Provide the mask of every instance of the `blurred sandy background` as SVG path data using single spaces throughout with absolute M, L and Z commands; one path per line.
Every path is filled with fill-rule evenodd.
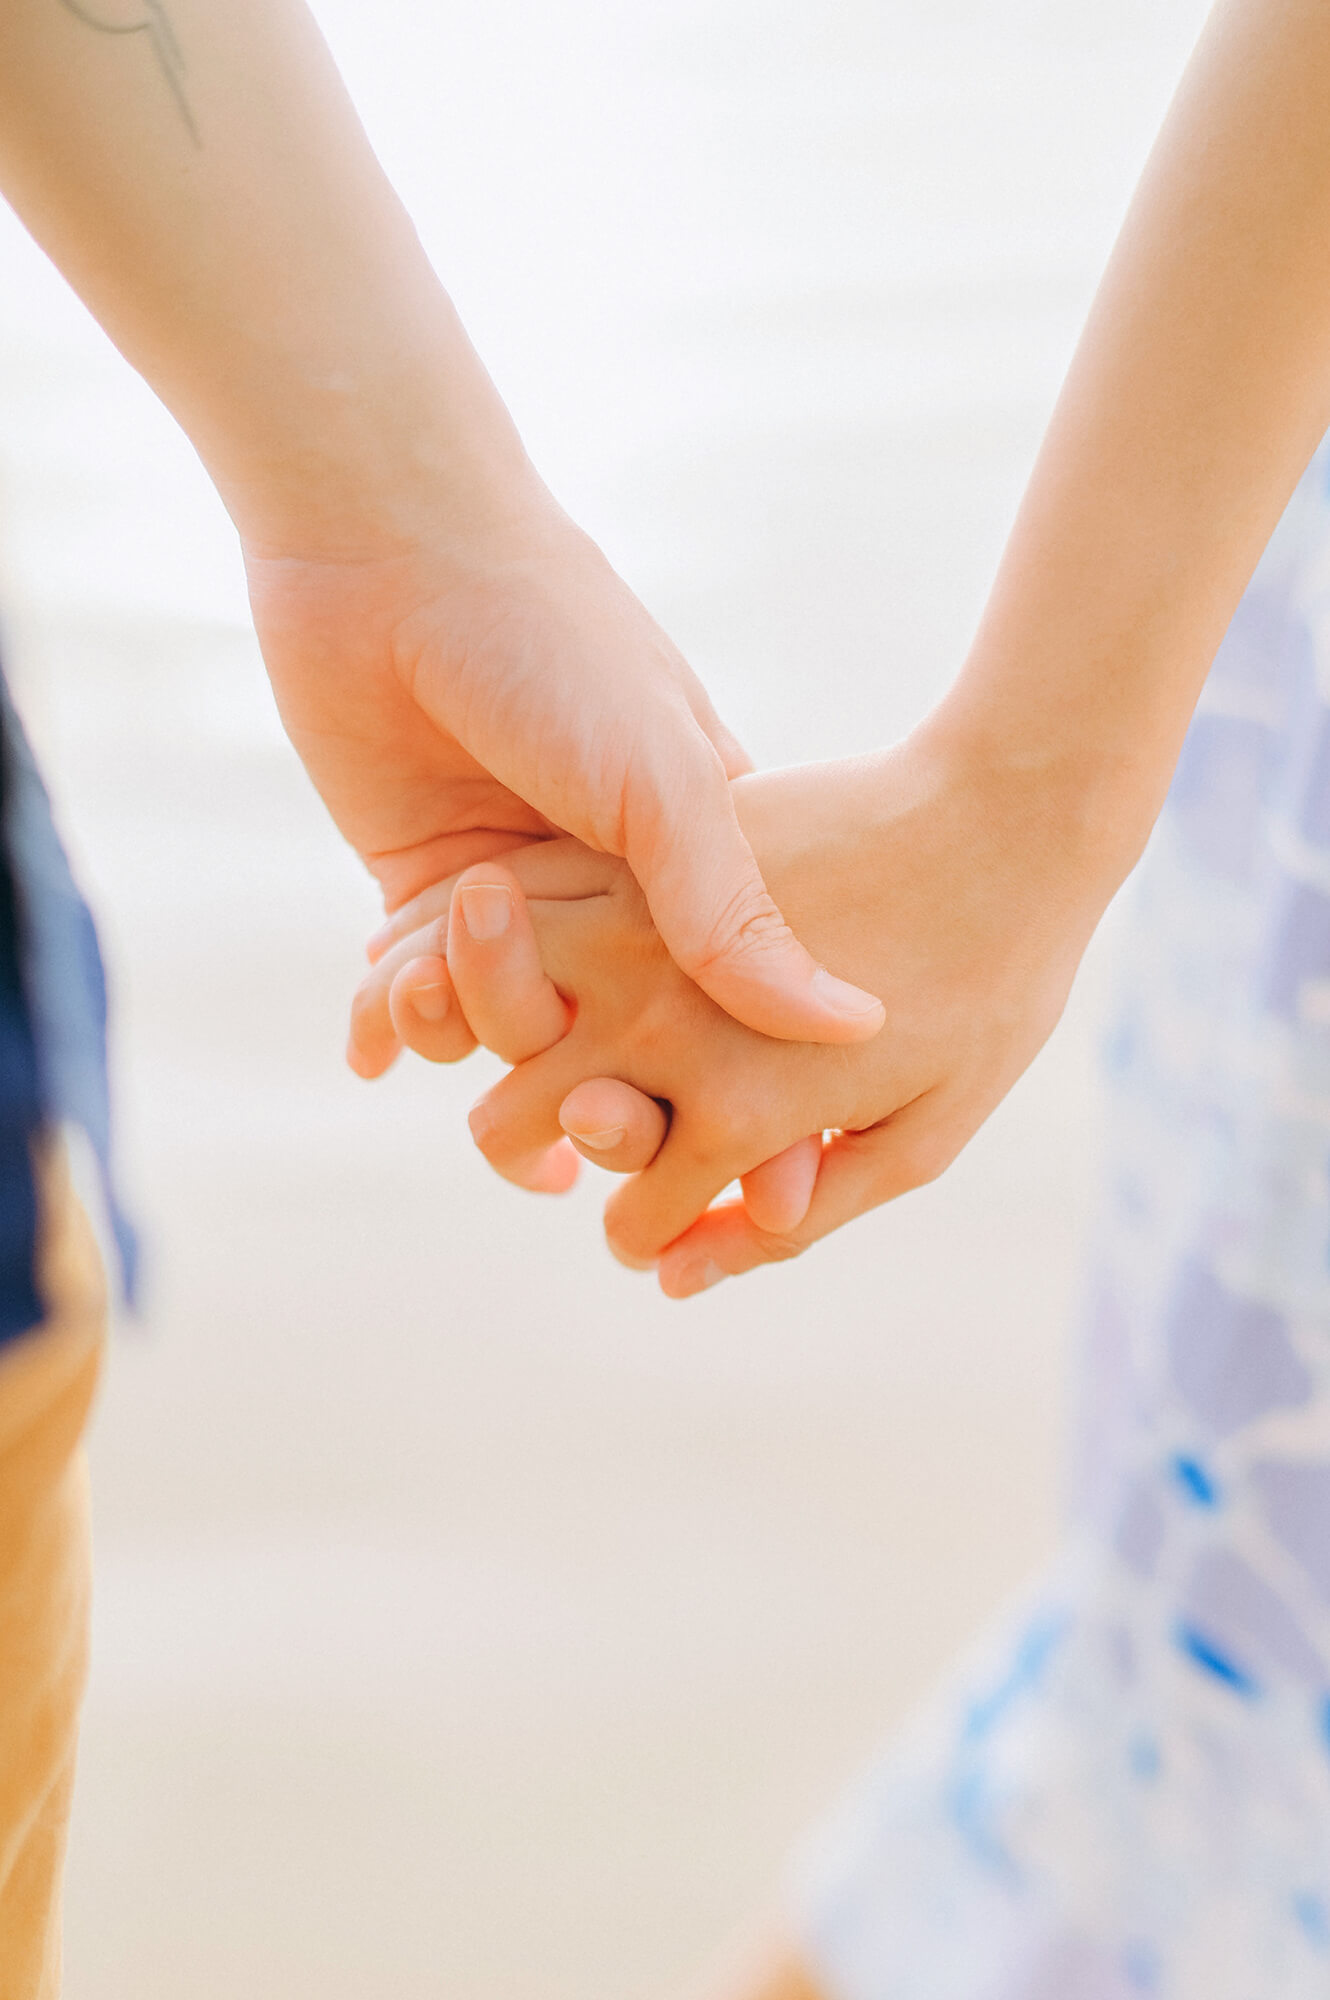
M 504 1189 L 469 1152 L 460 1116 L 491 1072 L 406 1065 L 372 1088 L 341 1067 L 343 1019 L 375 897 L 330 830 L 276 724 L 250 637 L 231 532 L 188 448 L 9 218 L 0 218 L 0 498 L 14 671 L 102 924 L 113 973 L 124 1176 L 148 1250 L 145 1318 L 119 1340 L 95 1438 L 99 1555 L 96 1651 L 69 1896 L 68 2000 L 634 1999 L 665 1995 L 772 1881 L 792 1837 L 956 1645 L 1045 1554 L 1055 1532 L 1069 1319 L 1094 1157 L 1093 1045 L 1112 953 L 1101 946 L 1051 1049 L 951 1176 L 790 1267 L 672 1308 L 602 1252 L 594 1181 L 557 1206 Z M 378 147 L 548 477 L 684 646 L 760 762 L 853 751 L 906 728 L 958 662 L 1096 274 L 1202 12 L 1200 0 L 570 0 L 322 2 L 318 10 Z

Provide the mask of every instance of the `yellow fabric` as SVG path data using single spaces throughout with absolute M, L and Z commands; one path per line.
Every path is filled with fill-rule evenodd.
M 59 1164 L 45 1172 L 40 1292 L 48 1311 L 43 1324 L 0 1351 L 0 2000 L 56 2000 L 60 1985 L 60 1892 L 74 1770 L 79 1710 L 86 1676 L 90 1593 L 87 1474 L 81 1443 L 104 1348 L 105 1296 L 101 1267 L 92 1232 Z

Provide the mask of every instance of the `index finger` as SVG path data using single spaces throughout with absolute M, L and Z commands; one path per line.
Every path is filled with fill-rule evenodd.
M 660 1285 L 668 1298 L 683 1299 L 709 1288 L 725 1277 L 743 1274 L 767 1263 L 787 1261 L 848 1222 L 936 1178 L 964 1144 L 969 1131 L 944 1113 L 938 1092 L 928 1091 L 868 1131 L 835 1133 L 825 1140 L 812 1200 L 803 1222 L 785 1232 L 760 1229 L 739 1203 L 724 1203 L 710 1209 L 664 1250 L 656 1263 Z

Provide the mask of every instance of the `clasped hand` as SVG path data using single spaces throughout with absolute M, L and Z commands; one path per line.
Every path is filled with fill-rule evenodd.
M 375 962 L 353 1005 L 350 1059 L 362 1075 L 378 1075 L 405 1044 L 434 1061 L 454 1061 L 482 1041 L 513 1066 L 470 1114 L 475 1141 L 495 1169 L 521 1186 L 558 1192 L 577 1175 L 572 1149 L 627 1176 L 606 1206 L 606 1238 L 622 1263 L 657 1270 L 663 1290 L 675 1298 L 800 1250 L 857 1215 L 935 1177 L 955 1156 L 1029 1063 L 1059 1019 L 1079 959 L 1117 878 L 1052 821 L 1045 793 L 986 763 L 973 744 L 936 715 L 903 743 L 875 757 L 738 778 L 732 788 L 739 820 L 780 908 L 817 956 L 884 1000 L 887 1025 L 875 1039 L 849 1048 L 772 1040 L 734 1021 L 681 972 L 661 943 L 630 869 L 567 838 L 540 842 L 433 884 L 396 913 L 371 945 Z M 736 1179 L 744 1200 L 716 1203 Z

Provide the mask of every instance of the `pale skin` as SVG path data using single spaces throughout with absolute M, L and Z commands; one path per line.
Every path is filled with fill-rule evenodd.
M 499 1170 L 529 1185 L 565 1185 L 571 1168 L 561 1130 L 589 1157 L 632 1175 L 609 1202 L 606 1227 L 617 1254 L 655 1267 L 674 1296 L 794 1253 L 846 1220 L 939 1172 L 998 1101 L 1053 1026 L 1086 940 L 1152 827 L 1209 663 L 1259 556 L 1330 417 L 1330 11 L 1316 0 L 1231 0 L 1213 13 L 1152 156 L 1082 338 L 969 657 L 948 696 L 904 745 L 843 768 L 739 779 L 735 801 L 778 897 L 810 938 L 885 997 L 888 1026 L 878 1042 L 842 1054 L 776 1047 L 736 1029 L 677 979 L 625 874 L 564 846 L 469 870 L 426 891 L 379 936 L 353 1019 L 353 1045 L 375 1070 L 404 1042 L 437 1060 L 464 1054 L 474 1029 L 515 1066 L 472 1119 L 480 1146 Z M 752 1960 L 718 1969 L 697 2000 L 817 2000 L 817 1981 L 778 1921 Z M 463 908 L 474 891 L 511 915 L 498 936 L 471 936 Z M 709 1207 L 716 1187 L 745 1172 L 746 1206 Z
M 451 870 L 559 829 L 629 861 L 682 965 L 727 1008 L 773 1035 L 854 1042 L 881 1027 L 881 1005 L 819 967 L 789 931 L 766 890 L 734 815 L 727 780 L 748 765 L 682 657 L 542 484 L 367 141 L 309 13 L 291 0 L 0 0 L 0 187 L 38 240 L 188 432 L 241 534 L 258 637 L 286 726 L 335 822 L 375 875 L 390 911 Z
M 310 15 L 294 0 L 0 0 L 0 189 L 115 341 L 187 431 L 241 535 L 258 636 L 285 724 L 332 817 L 396 910 L 442 876 L 560 830 L 628 861 L 680 963 L 724 1007 L 773 1036 L 851 1044 L 879 1031 L 881 1003 L 818 965 L 780 917 L 742 832 L 728 784 L 748 763 L 680 654 L 544 487 L 370 149 Z
M 440 886 L 453 988 L 474 1025 L 493 948 L 507 940 L 508 965 L 544 968 L 525 1000 L 533 1031 L 536 995 L 543 992 L 559 1036 L 544 1053 L 527 1056 L 472 1114 L 472 1131 L 492 1164 L 520 1179 L 542 1171 L 561 1135 L 560 1112 L 575 1085 L 609 1075 L 674 1108 L 668 1131 L 650 1167 L 623 1182 L 606 1211 L 610 1244 L 625 1263 L 659 1266 L 663 1288 L 678 1297 L 749 1265 L 752 1216 L 732 1205 L 705 1212 L 726 1184 L 826 1126 L 809 1213 L 787 1232 L 760 1231 L 761 1252 L 800 1248 L 857 1212 L 868 1150 L 879 1202 L 939 1173 L 1031 1059 L 1055 1023 L 1114 871 L 1050 848 L 1037 792 L 1017 785 L 1003 801 L 978 769 L 965 781 L 956 748 L 935 724 L 884 756 L 735 780 L 736 808 L 767 876 L 816 950 L 829 951 L 885 996 L 893 1031 L 853 1050 L 776 1042 L 729 1020 L 668 960 L 629 870 L 568 842 L 539 843 Z M 490 931 L 506 900 L 513 914 L 500 938 L 474 937 L 467 922 Z M 982 966 L 987 997 L 982 1015 L 974 1009 L 976 967 Z M 393 952 L 381 960 L 380 982 L 393 978 Z M 1014 882 L 1023 884 L 1019 921 L 1010 901 Z M 572 1009 L 567 1028 L 553 1007 Z
M 711 1264 L 734 1273 L 782 1254 L 938 1170 L 992 1107 L 1051 1026 L 1085 937 L 1151 825 L 1206 666 L 1263 544 L 1330 414 L 1330 10 L 1312 0 L 1237 0 L 1217 11 L 1161 138 L 1068 381 L 973 651 L 949 699 L 905 747 L 855 767 L 863 819 L 850 829 L 815 778 L 793 776 L 811 838 L 761 825 L 763 780 L 729 790 L 745 763 L 681 658 L 543 488 L 362 136 L 309 17 L 295 4 L 9 0 L 0 5 L 0 180 L 16 208 L 192 437 L 241 531 L 264 651 L 288 728 L 334 818 L 400 912 L 456 873 L 511 897 L 513 938 L 523 938 L 519 870 L 555 865 L 595 871 L 560 909 L 534 878 L 533 936 L 580 1012 L 571 1033 L 521 1062 L 477 1122 L 489 1154 L 525 1175 L 562 1129 L 551 1083 L 669 1096 L 676 1115 L 658 1158 L 615 1197 L 615 1241 L 686 1291 Z M 788 1219 L 815 1134 L 872 1119 L 819 1150 L 811 1206 L 795 1226 L 704 1210 L 725 1163 L 762 1162 L 795 1144 L 790 1183 L 765 1188 Z M 849 972 L 880 973 L 893 1010 L 888 1044 L 875 1000 L 820 978 L 762 886 L 740 813 Z M 736 1091 L 729 1060 L 763 1078 L 777 1059 L 752 1029 L 790 1038 L 775 1082 L 796 1120 Z M 777 1943 L 770 1973 L 730 1977 L 726 1997 L 800 1993 L 798 1956 Z M 695 1012 L 697 1046 L 654 1048 L 643 1037 L 667 993 Z M 605 1159 L 630 1168 L 658 1106 L 638 1106 Z M 865 921 L 855 914 L 884 857 L 900 864 Z M 557 829 L 586 843 L 528 849 L 485 874 L 498 855 Z M 595 1134 L 618 1129 L 602 1101 L 569 1096 Z M 622 1006 L 608 989 L 606 955 L 635 970 Z M 486 1033 L 512 1041 L 501 994 Z M 460 995 L 468 946 L 448 936 Z M 550 1005 L 527 965 L 524 1004 Z M 591 1066 L 559 1071 L 571 1047 Z
M 607 1047 L 601 1077 L 575 1059 L 587 1052 L 585 983 L 593 964 L 548 966 L 558 986 L 577 974 L 578 1023 L 562 1048 L 537 1049 L 564 1019 L 547 995 L 540 1033 L 517 1031 L 517 1002 L 467 954 L 455 924 L 447 945 L 425 922 L 447 903 L 447 883 L 426 892 L 384 930 L 353 1016 L 353 1059 L 368 1072 L 385 1066 L 401 1041 L 440 1060 L 466 1051 L 470 1023 L 517 1067 L 474 1118 L 486 1157 L 523 1185 L 566 1186 L 572 1163 L 552 1147 L 566 1130 L 590 1158 L 632 1174 L 606 1211 L 612 1248 L 656 1266 L 673 1296 L 796 1252 L 848 1219 L 940 1172 L 997 1103 L 1051 1029 L 1087 937 L 1153 826 L 1206 670 L 1254 565 L 1330 415 L 1330 11 L 1311 0 L 1231 0 L 1212 15 L 1154 150 L 1071 367 L 970 655 L 946 698 L 906 744 L 867 760 L 814 805 L 815 780 L 803 779 L 789 824 L 751 827 L 808 923 L 844 942 L 845 964 L 885 999 L 889 1027 L 818 1094 L 815 1062 L 772 1050 L 761 1090 L 729 1089 L 725 1034 L 696 1042 L 681 1097 Z M 710 1196 L 733 1175 L 746 1175 L 747 1208 L 707 1213 Z M 799 881 L 789 849 L 815 823 L 816 880 Z M 847 1120 L 837 1091 L 844 1073 L 877 1080 Z M 453 1020 L 427 1019 L 412 999 L 423 988 L 434 1011 L 455 993 Z M 706 1171 L 690 1134 L 722 1124 Z M 851 819 L 830 829 L 836 799 L 856 801 Z M 673 1125 L 642 1094 L 672 1102 Z M 530 964 L 523 992 L 542 990 Z

